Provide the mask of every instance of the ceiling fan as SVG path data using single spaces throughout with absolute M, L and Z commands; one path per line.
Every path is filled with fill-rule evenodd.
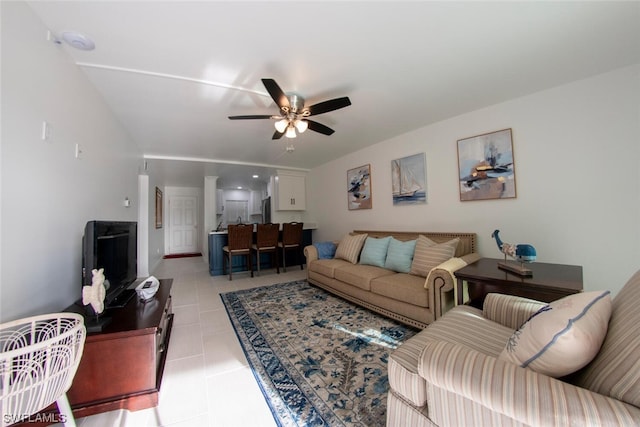
M 326 135 L 334 134 L 334 130 L 320 123 L 308 119 L 308 117 L 332 111 L 349 106 L 351 102 L 348 97 L 336 98 L 305 107 L 305 100 L 300 95 L 292 93 L 286 95 L 273 79 L 262 79 L 263 84 L 274 101 L 280 110 L 280 115 L 252 115 L 228 116 L 232 120 L 267 119 L 276 120 L 275 125 L 276 130 L 271 139 L 279 139 L 284 135 L 290 138 L 296 138 L 296 132 L 303 133 L 307 128 L 313 131 Z

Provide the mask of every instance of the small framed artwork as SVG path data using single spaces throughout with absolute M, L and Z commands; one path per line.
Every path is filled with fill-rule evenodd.
M 372 208 L 371 173 L 371 166 L 368 164 L 347 171 L 347 186 L 348 208 L 349 210 L 370 209 Z
M 156 188 L 155 211 L 155 228 L 157 229 L 162 228 L 163 224 L 163 193 L 157 186 Z
M 516 185 L 512 138 L 511 128 L 462 139 L 457 141 L 459 176 L 460 201 L 465 201 L 516 198 Z
M 419 204 L 426 203 L 426 177 L 425 154 L 421 153 L 391 161 L 392 179 L 392 191 L 393 205 L 398 205 Z

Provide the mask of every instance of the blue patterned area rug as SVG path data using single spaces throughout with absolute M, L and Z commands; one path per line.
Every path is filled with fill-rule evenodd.
M 384 426 L 386 419 L 386 402 L 388 387 L 387 364 L 390 351 L 415 334 L 416 330 L 343 300 L 303 281 L 297 281 L 223 294 L 222 299 L 253 372 L 278 425 L 287 426 Z

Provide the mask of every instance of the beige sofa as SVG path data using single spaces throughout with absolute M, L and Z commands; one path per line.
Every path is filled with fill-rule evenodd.
M 455 283 L 451 268 L 443 269 L 435 268 L 429 276 L 425 287 L 426 277 L 407 273 L 400 273 L 372 265 L 355 264 L 341 259 L 318 259 L 317 248 L 311 245 L 304 248 L 307 265 L 307 276 L 309 282 L 330 292 L 367 308 L 415 327 L 424 328 L 453 306 Z M 366 234 L 374 239 L 390 236 L 404 242 L 417 239 L 420 234 L 437 243 L 442 243 L 458 238 L 459 242 L 454 255 L 466 264 L 476 261 L 480 257 L 475 251 L 476 235 L 472 233 L 397 232 L 383 231 L 355 230 L 352 234 Z
M 640 319 L 640 270 L 628 282 L 609 305 L 611 317 L 604 319 L 602 347 L 595 347 L 595 357 L 575 373 L 555 378 L 538 372 L 531 367 L 524 368 L 503 358 L 514 336 L 522 337 L 526 328 L 517 329 L 545 304 L 513 296 L 488 294 L 482 310 L 461 305 L 449 311 L 440 319 L 404 343 L 391 354 L 388 367 L 390 388 L 387 409 L 387 426 L 606 426 L 640 426 Z M 551 360 L 556 367 L 574 359 L 565 355 Z M 563 309 L 572 309 L 566 299 L 557 305 Z M 555 346 L 564 338 L 558 333 L 552 341 Z M 574 348 L 577 342 L 571 338 L 568 348 Z M 563 320 L 558 324 L 566 330 L 568 323 Z M 543 318 L 544 314 L 539 313 L 530 320 Z

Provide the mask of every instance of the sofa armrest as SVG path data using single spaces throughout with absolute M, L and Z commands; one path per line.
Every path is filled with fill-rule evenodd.
M 516 296 L 494 293 L 490 293 L 486 295 L 483 306 L 483 316 L 488 319 L 515 330 L 520 328 L 529 318 L 547 304 L 543 302 Z
M 566 426 L 607 425 L 637 425 L 640 420 L 640 409 L 622 402 L 532 371 L 473 350 L 463 345 L 440 341 L 433 341 L 427 343 L 420 356 L 417 373 L 428 382 L 427 389 L 429 394 L 429 384 L 457 396 L 468 399 L 492 411 L 503 415 L 526 425 Z M 451 412 L 464 413 L 464 409 L 453 407 L 454 402 L 440 401 L 429 399 L 429 417 L 437 424 Z
M 311 262 L 318 259 L 318 253 L 317 248 L 313 245 L 309 245 L 304 248 L 304 254 L 306 258 L 307 270 L 308 271 L 309 271 L 308 267 Z
M 455 289 L 455 278 L 454 274 L 456 270 L 476 261 L 480 259 L 480 255 L 476 253 L 471 253 L 456 259 L 463 262 L 455 263 L 455 268 L 448 265 L 453 259 L 448 260 L 431 270 L 427 276 L 424 287 L 431 293 L 433 300 L 434 318 L 436 319 L 442 316 L 446 310 L 443 301 L 443 293 L 451 291 Z
M 467 265 L 474 263 L 480 259 L 481 259 L 481 255 L 478 253 L 474 252 L 461 256 L 460 258 L 465 261 Z

